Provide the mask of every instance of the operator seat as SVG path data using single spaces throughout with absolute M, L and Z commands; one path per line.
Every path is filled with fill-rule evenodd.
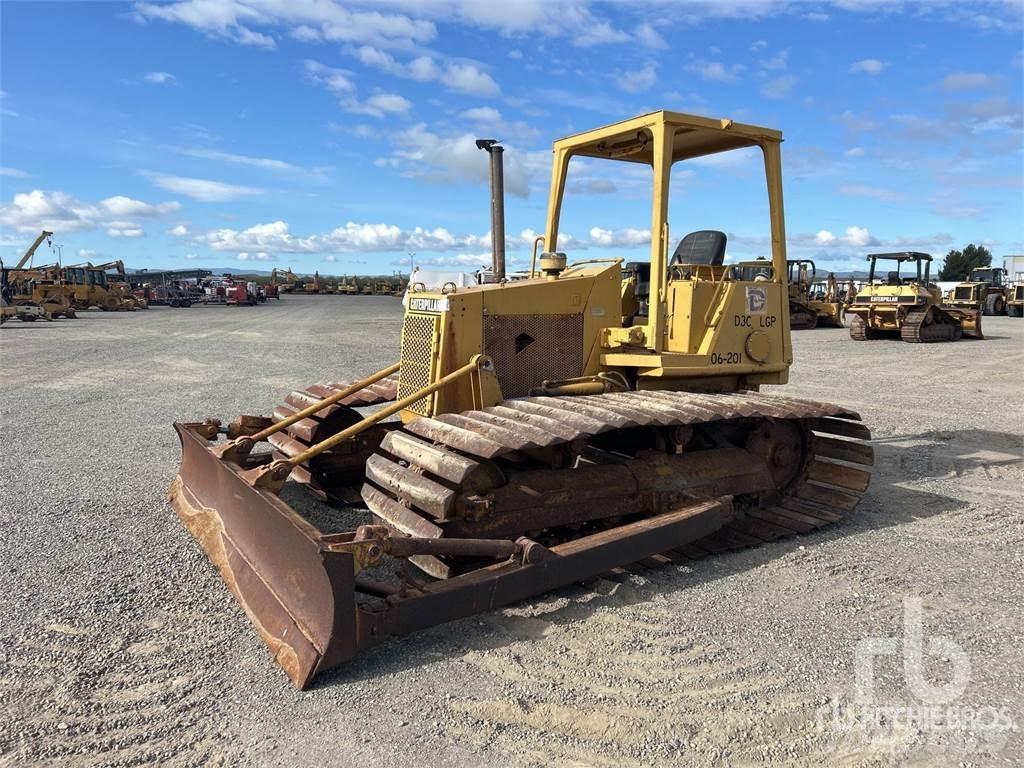
M 902 282 L 897 271 L 889 271 L 887 274 L 887 286 L 898 286 L 902 285 Z
M 671 267 L 678 264 L 691 265 L 702 265 L 721 266 L 724 261 L 726 251 L 727 237 L 724 232 L 713 230 L 702 230 L 689 233 L 680 240 L 669 262 L 669 272 L 671 278 Z

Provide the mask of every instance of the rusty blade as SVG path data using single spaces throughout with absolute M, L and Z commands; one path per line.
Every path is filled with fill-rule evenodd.
M 182 465 L 169 493 L 171 504 L 190 532 L 197 539 L 250 618 L 272 654 L 298 688 L 306 687 L 320 668 L 350 658 L 356 650 L 354 568 L 350 554 L 325 551 L 319 539 L 319 532 L 273 494 L 255 488 L 238 476 L 239 468 L 214 456 L 209 443 L 182 424 L 174 424 L 182 444 Z

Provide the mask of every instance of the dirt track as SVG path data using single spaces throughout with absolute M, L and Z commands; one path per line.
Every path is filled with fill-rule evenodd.
M 505 611 L 484 615 L 391 642 L 324 676 L 312 692 L 294 692 L 201 552 L 163 501 L 180 453 L 170 424 L 173 419 L 269 412 L 292 386 L 365 374 L 396 359 L 400 313 L 397 299 L 291 296 L 260 308 L 155 309 L 128 315 L 87 312 L 74 321 L 5 325 L 0 332 L 3 446 L 0 487 L 0 764 L 167 765 L 252 764 L 501 765 L 801 764 L 894 765 L 1016 764 L 1022 751 L 1024 626 L 1024 523 L 1022 519 L 1024 319 L 984 318 L 988 341 L 935 345 L 850 341 L 844 329 L 794 333 L 796 358 L 786 394 L 842 403 L 859 410 L 876 437 L 876 475 L 865 501 L 849 519 L 820 533 L 614 582 L 566 589 Z M 960 707 L 1007 707 L 1019 729 L 1010 733 L 896 726 L 884 742 L 842 732 L 821 714 L 854 698 L 854 646 L 864 638 L 902 635 L 905 597 L 921 597 L 925 640 L 946 637 L 965 653 L 972 669 Z M 876 701 L 913 703 L 898 658 L 877 662 Z M 950 678 L 950 654 L 926 660 L 926 672 L 940 683 Z

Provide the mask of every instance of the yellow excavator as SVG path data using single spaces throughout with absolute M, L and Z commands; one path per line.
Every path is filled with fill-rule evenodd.
M 869 483 L 873 456 L 869 432 L 851 408 L 759 391 L 787 383 L 793 356 L 790 333 L 780 131 L 660 110 L 555 141 L 543 250 L 524 280 L 506 281 L 501 145 L 486 139 L 476 143 L 491 159 L 493 283 L 409 292 L 398 361 L 356 381 L 312 386 L 292 392 L 272 414 L 176 423 L 184 455 L 169 494 L 172 506 L 220 571 L 276 659 L 297 687 L 308 686 L 316 674 L 394 636 L 488 610 L 634 563 L 678 562 L 813 531 L 853 510 Z M 573 262 L 559 248 L 559 226 L 569 164 L 576 157 L 614 170 L 645 167 L 653 183 L 650 256 L 645 296 L 624 309 L 622 258 L 589 258 Z M 725 264 L 726 234 L 706 229 L 674 236 L 668 216 L 670 176 L 693 159 L 754 148 L 763 160 L 772 258 L 751 278 Z M 353 530 L 323 529 L 285 502 L 281 494 L 289 479 L 329 502 L 359 502 L 366 521 Z

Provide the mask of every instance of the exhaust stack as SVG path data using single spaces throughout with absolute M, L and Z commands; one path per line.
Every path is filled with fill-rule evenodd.
M 493 279 L 497 281 L 503 280 L 506 276 L 505 261 L 505 232 L 504 209 L 503 170 L 503 156 L 504 148 L 498 144 L 498 140 L 492 139 L 479 139 L 475 141 L 477 147 L 488 152 L 490 161 L 489 172 L 491 203 L 492 265 Z

